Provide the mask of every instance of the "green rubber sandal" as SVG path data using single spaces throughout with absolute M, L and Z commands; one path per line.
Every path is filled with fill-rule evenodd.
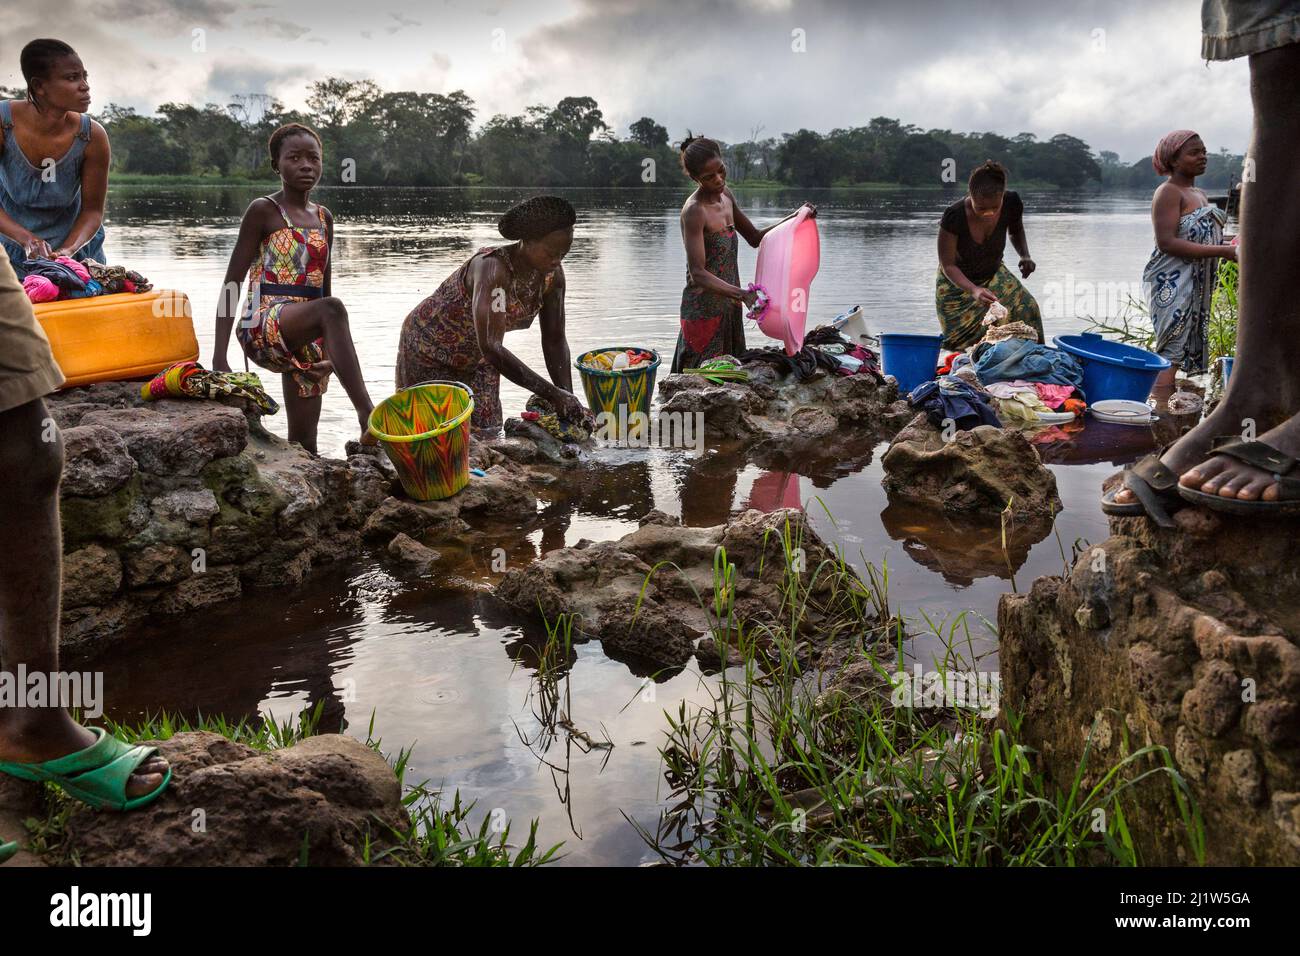
M 158 798 L 167 787 L 171 779 L 171 767 L 167 771 L 162 782 L 153 792 L 129 801 L 125 795 L 128 780 L 135 770 L 157 752 L 157 748 L 124 743 L 101 728 L 89 728 L 98 737 L 95 743 L 83 750 L 39 764 L 28 764 L 0 762 L 0 772 L 25 780 L 53 783 L 70 796 L 94 808 L 128 811 L 144 807 Z

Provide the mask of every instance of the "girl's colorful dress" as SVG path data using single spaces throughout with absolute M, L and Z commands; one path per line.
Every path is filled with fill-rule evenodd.
M 311 377 L 302 373 L 327 358 L 322 337 L 293 352 L 282 341 L 279 314 L 285 304 L 321 299 L 330 250 L 325 206 L 317 205 L 321 228 L 303 229 L 293 225 L 283 207 L 271 197 L 262 197 L 276 205 L 286 225 L 265 237 L 249 273 L 247 298 L 236 336 L 248 359 L 269 371 L 292 374 L 302 397 L 314 397 L 326 392 L 328 376 Z
M 724 355 L 736 356 L 746 350 L 742 313 L 742 303 L 738 300 L 710 292 L 689 283 L 683 291 L 680 310 L 681 328 L 671 368 L 672 373 L 699 366 L 702 362 Z M 732 225 L 719 232 L 704 231 L 705 267 L 708 272 L 733 285 L 740 286 L 738 263 L 738 235 Z
M 1206 371 L 1209 350 L 1208 339 L 1208 322 L 1217 273 L 1218 258 L 1208 258 L 1187 260 L 1162 252 L 1156 248 L 1142 274 L 1148 308 L 1156 334 L 1155 351 L 1190 374 Z M 1219 245 L 1227 215 L 1215 205 L 1206 205 L 1180 218 L 1177 237 L 1199 244 Z
M 504 287 L 506 331 L 529 328 L 554 284 L 555 273 L 519 275 L 514 268 L 510 252 L 519 244 L 483 248 L 457 269 L 438 288 L 411 311 L 402 325 L 396 367 L 396 385 L 400 389 L 433 380 L 461 382 L 473 391 L 475 406 L 470 425 L 484 430 L 501 427 L 503 418 L 499 392 L 500 373 L 482 355 L 475 329 L 470 269 L 479 256 L 493 256 L 504 266 L 509 277 Z

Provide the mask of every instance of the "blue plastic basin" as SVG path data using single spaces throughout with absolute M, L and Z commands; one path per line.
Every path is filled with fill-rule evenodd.
M 1089 404 L 1104 400 L 1119 399 L 1145 403 L 1159 374 L 1170 367 L 1169 361 L 1150 351 L 1109 340 L 1095 333 L 1055 336 L 1053 344 L 1080 359 L 1084 375 L 1082 387 Z
M 935 378 L 942 339 L 941 335 L 894 333 L 882 333 L 880 337 L 883 371 L 897 380 L 900 395 L 905 395 L 917 386 Z

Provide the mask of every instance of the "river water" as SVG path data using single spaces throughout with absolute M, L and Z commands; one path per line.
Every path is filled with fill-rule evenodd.
M 413 746 L 410 775 L 477 802 L 473 822 L 497 809 L 520 830 L 536 816 L 544 845 L 564 841 L 569 864 L 634 864 L 654 858 L 622 814 L 653 830 L 665 792 L 657 747 L 680 700 L 706 702 L 710 684 L 692 668 L 646 685 L 642 668 L 610 659 L 596 642 L 577 646 L 567 673 L 573 723 L 613 749 L 583 750 L 558 743 L 539 755 L 534 698 L 536 651 L 545 634 L 503 611 L 481 592 L 495 575 L 472 555 L 450 556 L 429 579 L 417 581 L 376 555 L 315 575 L 292 592 L 251 595 L 197 621 L 146 628 L 95 662 L 104 671 L 108 713 L 125 720 L 155 709 L 286 718 L 324 699 L 327 728 L 365 736 L 372 720 L 386 750 Z M 534 527 L 504 534 L 502 544 L 517 562 L 578 540 L 618 537 L 651 507 L 682 516 L 687 525 L 714 525 L 744 507 L 806 506 L 820 531 L 859 563 L 888 564 L 890 599 L 912 619 L 951 623 L 964 613 L 976 653 L 991 652 L 998 595 L 1061 569 L 1075 542 L 1101 541 L 1108 532 L 1097 503 L 1102 478 L 1154 447 L 1152 431 L 1093 423 L 1068 440 L 1040 447 L 1056 475 L 1064 508 L 1046 537 L 1012 535 L 1009 564 L 996 525 L 955 524 L 928 510 L 890 504 L 880 484 L 879 448 L 866 447 L 852 461 L 776 460 L 751 465 L 724 455 L 695 458 L 660 450 L 606 452 L 577 504 L 547 508 Z M 477 248 L 501 242 L 493 223 L 523 193 L 515 190 L 333 189 L 319 194 L 337 218 L 333 292 L 346 302 L 370 392 L 376 402 L 391 393 L 399 329 L 406 314 Z M 818 204 L 823 263 L 810 292 L 810 327 L 861 303 L 874 331 L 936 331 L 933 295 L 938 217 L 956 194 L 902 190 L 737 191 L 746 213 L 761 226 L 808 199 Z M 676 220 L 682 196 L 627 190 L 572 190 L 580 221 L 566 268 L 568 339 L 572 353 L 619 342 L 655 347 L 668 359 L 676 339 L 685 261 Z M 1039 299 L 1048 336 L 1081 330 L 1087 314 L 1113 315 L 1137 286 L 1152 244 L 1147 195 L 1026 193 L 1026 230 L 1038 271 L 1026 284 Z M 214 308 L 240 215 L 257 191 L 246 188 L 114 187 L 108 201 L 108 256 L 190 296 L 205 366 L 211 359 Z M 336 382 L 324 400 L 319 450 L 335 456 L 355 433 L 355 416 Z M 505 344 L 538 369 L 544 368 L 537 327 L 509 334 Z M 505 414 L 521 410 L 524 392 L 503 380 Z M 938 651 L 939 642 L 919 640 L 911 652 L 921 660 Z M 741 275 L 752 275 L 755 252 L 741 244 Z M 267 425 L 284 436 L 283 414 Z M 228 358 L 239 368 L 237 343 Z

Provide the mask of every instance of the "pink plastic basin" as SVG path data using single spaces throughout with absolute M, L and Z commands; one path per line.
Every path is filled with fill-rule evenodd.
M 787 355 L 794 355 L 803 345 L 809 300 L 810 285 L 819 268 L 820 254 L 820 241 L 815 219 L 809 217 L 807 208 L 801 208 L 796 214 L 767 233 L 760 243 L 757 260 L 755 283 L 765 288 L 772 300 L 758 322 L 759 328 L 765 335 L 783 342 Z

